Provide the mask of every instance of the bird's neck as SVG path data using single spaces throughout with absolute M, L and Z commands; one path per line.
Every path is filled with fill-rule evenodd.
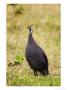
M 32 37 L 32 33 L 29 33 L 29 38 L 30 40 L 34 37 Z
M 28 40 L 31 44 L 33 40 L 34 41 L 32 34 L 33 33 L 29 33 L 29 34 Z

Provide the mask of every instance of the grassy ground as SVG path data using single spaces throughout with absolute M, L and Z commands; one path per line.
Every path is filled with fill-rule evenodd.
M 9 86 L 31 86 L 29 85 L 36 86 L 57 86 L 61 85 L 61 79 L 60 72 L 61 68 L 60 55 L 60 5 L 16 5 L 10 4 L 12 5 L 7 5 L 7 20 L 6 18 L 7 26 L 7 65 L 6 80 L 6 84 Z M 26 60 L 25 55 L 25 50 L 28 38 L 28 33 L 27 26 L 33 24 L 33 36 L 35 40 L 44 51 L 47 54 L 49 62 L 49 69 L 50 75 L 49 75 L 46 77 L 42 76 L 39 74 L 38 76 L 34 76 L 33 72 L 30 68 Z M 19 65 L 15 64 L 15 62 L 21 63 Z

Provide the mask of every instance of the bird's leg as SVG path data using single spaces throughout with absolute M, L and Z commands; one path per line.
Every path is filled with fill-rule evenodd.
M 42 71 L 42 76 L 43 74 L 46 78 L 47 74 L 46 71 Z
M 37 76 L 37 71 L 34 71 L 34 75 Z

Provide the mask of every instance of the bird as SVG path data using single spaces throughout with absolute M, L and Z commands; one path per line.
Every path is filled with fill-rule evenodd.
M 45 53 L 42 49 L 35 41 L 32 35 L 32 30 L 33 32 L 32 27 L 32 25 L 30 25 L 29 27 L 28 25 L 29 34 L 27 43 L 25 53 L 26 59 L 30 67 L 34 72 L 34 75 L 37 76 L 38 74 L 37 75 L 38 71 L 41 75 L 43 75 L 47 76 L 49 74 L 48 65 L 48 59 Z

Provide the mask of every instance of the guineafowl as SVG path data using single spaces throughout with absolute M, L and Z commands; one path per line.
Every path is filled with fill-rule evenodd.
M 48 67 L 48 59 L 46 55 L 42 49 L 41 50 L 40 45 L 39 47 L 33 38 L 32 35 L 32 30 L 31 26 L 28 27 L 29 31 L 29 35 L 27 44 L 25 53 L 26 57 L 26 59 L 29 65 L 32 69 L 34 71 L 34 75 L 37 75 L 37 71 L 38 72 L 43 75 L 48 75 L 49 74 Z

